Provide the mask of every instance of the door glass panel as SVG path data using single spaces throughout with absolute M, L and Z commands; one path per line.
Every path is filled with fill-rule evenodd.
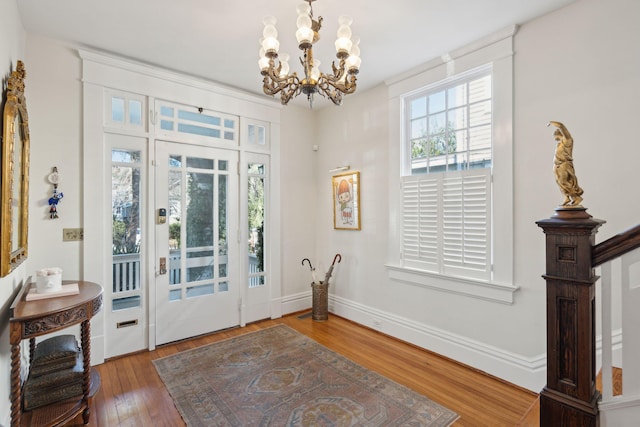
M 264 189 L 265 171 L 264 164 L 254 163 L 248 164 L 248 234 L 249 238 L 248 245 L 249 287 L 255 287 L 264 285 L 264 218 L 265 198 Z
M 117 150 L 112 150 L 112 310 L 119 310 L 140 306 L 141 302 L 140 296 L 141 282 L 140 248 L 142 239 L 141 220 L 141 151 Z
M 137 296 L 125 297 L 112 300 L 112 310 L 114 311 L 132 308 L 140 307 L 141 303 L 141 298 L 138 294 Z
M 227 175 L 216 175 L 214 171 L 216 161 L 209 158 L 185 156 L 185 163 L 180 155 L 169 155 L 169 166 L 168 223 L 169 227 L 169 270 L 170 300 L 174 301 L 186 298 L 193 298 L 214 293 L 215 278 L 226 278 L 227 267 L 226 246 L 227 226 L 226 222 L 227 208 L 226 196 L 227 182 Z M 216 261 L 216 241 L 218 241 L 220 260 Z M 197 285 L 184 286 L 197 282 Z M 192 169 L 197 169 L 203 172 L 196 172 Z M 216 205 L 218 210 L 213 212 Z
M 214 214 L 213 210 L 214 196 L 214 175 L 210 173 L 200 173 L 188 172 L 187 177 L 187 185 L 186 234 L 187 244 L 186 283 L 209 281 L 209 283 L 186 288 L 186 297 L 189 298 L 206 295 L 213 293 L 214 265 Z M 213 169 L 213 160 L 209 159 L 187 157 L 187 166 L 209 169 Z
M 214 293 L 214 286 L 212 283 L 210 284 L 201 285 L 197 286 L 187 287 L 186 294 L 186 298 L 190 298 L 207 295 L 210 295 Z
M 214 170 L 214 160 L 205 158 L 187 157 L 187 167 L 194 168 L 210 170 Z
M 179 285 L 181 282 L 181 219 L 182 185 L 182 176 L 181 171 L 169 170 L 168 195 L 168 213 L 169 239 L 169 285 Z M 174 163 L 180 164 L 178 157 Z
M 214 258 L 214 254 L 213 250 L 206 250 L 204 251 L 189 251 L 187 254 L 187 282 L 192 282 L 204 280 L 209 280 L 214 278 L 214 269 L 213 264 Z
M 228 248 L 227 236 L 228 234 L 227 211 L 227 199 L 228 179 L 227 175 L 219 175 L 218 178 L 218 251 L 219 258 L 218 263 L 219 278 L 227 278 Z
M 173 289 L 169 291 L 169 301 L 173 301 L 180 300 L 181 298 L 181 289 Z
M 187 174 L 187 207 L 186 212 L 187 222 L 186 226 L 187 240 L 187 248 L 193 248 L 212 247 L 214 226 L 213 215 L 213 194 L 214 188 L 213 184 L 214 178 L 213 174 L 199 173 L 192 172 Z

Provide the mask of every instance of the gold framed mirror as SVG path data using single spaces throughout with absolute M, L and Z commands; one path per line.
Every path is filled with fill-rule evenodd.
M 28 257 L 28 197 L 29 175 L 29 148 L 30 144 L 27 109 L 24 93 L 26 72 L 22 61 L 18 61 L 16 68 L 11 74 L 7 82 L 7 89 L 3 117 L 1 205 L 0 256 L 0 276 L 6 276 Z

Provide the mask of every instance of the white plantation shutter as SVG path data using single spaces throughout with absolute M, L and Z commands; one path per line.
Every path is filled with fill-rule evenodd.
M 490 222 L 491 214 L 490 210 L 491 172 L 488 168 L 441 174 L 416 175 L 404 177 L 402 183 L 403 224 L 402 237 L 402 251 L 404 266 L 418 268 L 443 274 L 489 280 L 491 271 Z
M 443 258 L 442 263 L 443 273 L 459 276 L 465 276 L 488 280 L 490 276 L 490 208 L 489 198 L 490 192 L 490 169 L 487 168 L 446 174 L 443 180 Z
M 438 218 L 439 208 L 438 193 L 440 177 L 438 176 L 412 176 L 404 178 L 402 195 L 403 203 L 403 226 L 402 240 L 404 261 L 407 266 L 430 270 L 438 270 L 439 254 Z

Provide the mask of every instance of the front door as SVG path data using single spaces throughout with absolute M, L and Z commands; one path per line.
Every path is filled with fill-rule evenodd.
M 155 293 L 156 307 L 156 344 L 162 344 L 234 326 L 240 325 L 240 283 L 238 229 L 238 155 L 236 151 L 161 141 L 156 141 L 156 177 L 155 181 L 156 201 L 155 223 L 156 269 Z

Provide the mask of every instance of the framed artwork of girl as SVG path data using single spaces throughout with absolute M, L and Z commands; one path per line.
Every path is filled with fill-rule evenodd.
M 332 176 L 334 220 L 334 229 L 360 230 L 360 193 L 359 172 L 350 172 Z

